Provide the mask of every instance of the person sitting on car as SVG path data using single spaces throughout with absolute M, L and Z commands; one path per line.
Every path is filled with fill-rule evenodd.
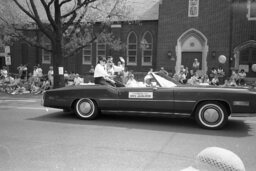
M 104 57 L 100 56 L 99 55 L 98 62 L 98 63 L 95 68 L 94 75 L 94 82 L 95 84 L 108 85 L 115 86 L 115 81 L 111 79 L 110 75 L 107 72 L 105 68 L 106 63 L 106 59 Z
M 237 84 L 239 77 L 236 71 L 234 70 L 233 69 L 231 76 L 230 77 L 231 81 L 236 83 Z
M 217 75 L 215 75 L 213 79 L 212 77 L 211 84 L 212 85 L 219 85 L 219 80 Z
M 151 74 L 147 74 L 144 78 L 144 83 L 146 87 L 153 87 L 153 85 L 151 81 L 153 77 L 152 78 Z
M 81 85 L 79 84 L 83 83 L 83 79 L 80 77 L 78 73 L 76 75 L 75 73 L 74 84 L 75 85 Z
M 138 87 L 138 83 L 134 78 L 134 74 L 130 72 L 128 75 L 128 80 L 126 84 L 126 87 Z
M 238 80 L 237 81 L 239 85 L 244 85 L 245 83 L 246 71 L 245 73 L 244 69 L 241 69 L 238 74 Z

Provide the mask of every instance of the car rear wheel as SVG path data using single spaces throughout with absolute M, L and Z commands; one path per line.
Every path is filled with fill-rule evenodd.
M 82 119 L 95 119 L 97 117 L 98 113 L 98 109 L 96 103 L 90 99 L 80 99 L 76 102 L 75 107 L 75 112 L 78 117 Z
M 196 110 L 195 117 L 196 121 L 201 127 L 209 129 L 221 129 L 226 123 L 228 119 L 228 116 L 226 108 L 220 103 L 216 102 L 204 102 L 198 106 Z

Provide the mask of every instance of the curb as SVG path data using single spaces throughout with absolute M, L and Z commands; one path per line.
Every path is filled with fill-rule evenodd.
M 3 100 L 14 99 L 12 100 L 17 99 L 41 99 L 42 97 L 41 93 L 40 95 L 28 94 L 20 94 L 14 95 L 1 92 L 0 93 L 0 100 Z

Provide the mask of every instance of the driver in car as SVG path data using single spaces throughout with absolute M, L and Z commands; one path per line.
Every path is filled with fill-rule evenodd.
M 151 74 L 147 74 L 144 78 L 144 83 L 146 87 L 154 87 L 155 86 L 152 81 L 153 81 L 153 78 Z

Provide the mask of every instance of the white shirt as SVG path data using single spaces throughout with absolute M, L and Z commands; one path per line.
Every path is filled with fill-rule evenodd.
M 5 69 L 1 70 L 2 77 L 3 76 L 6 78 L 8 75 L 8 71 Z
M 104 66 L 100 65 L 102 64 L 97 64 L 95 68 L 94 74 L 94 78 L 99 77 L 104 77 L 104 78 L 109 76 L 109 75 L 105 69 Z
M 123 71 L 124 71 L 124 67 L 122 65 L 118 66 L 115 65 L 113 66 L 114 72 L 118 72 L 119 73 Z
M 246 73 L 245 72 L 241 73 L 243 72 L 239 72 L 238 74 L 241 79 L 242 77 L 242 79 L 246 77 Z
M 80 85 L 82 82 L 83 84 L 83 82 L 82 78 L 78 77 L 75 77 L 74 80 L 74 84 L 76 85 Z
M 37 77 L 38 76 L 37 69 L 34 69 L 33 72 L 33 77 Z
M 42 69 L 41 68 L 37 68 L 36 70 L 37 74 L 38 77 L 42 77 L 43 76 Z
M 53 80 L 53 76 L 54 72 L 53 70 L 49 70 L 48 73 L 48 78 L 49 80 Z
M 138 87 L 138 84 L 136 80 L 134 79 L 129 79 L 126 84 L 126 87 Z

